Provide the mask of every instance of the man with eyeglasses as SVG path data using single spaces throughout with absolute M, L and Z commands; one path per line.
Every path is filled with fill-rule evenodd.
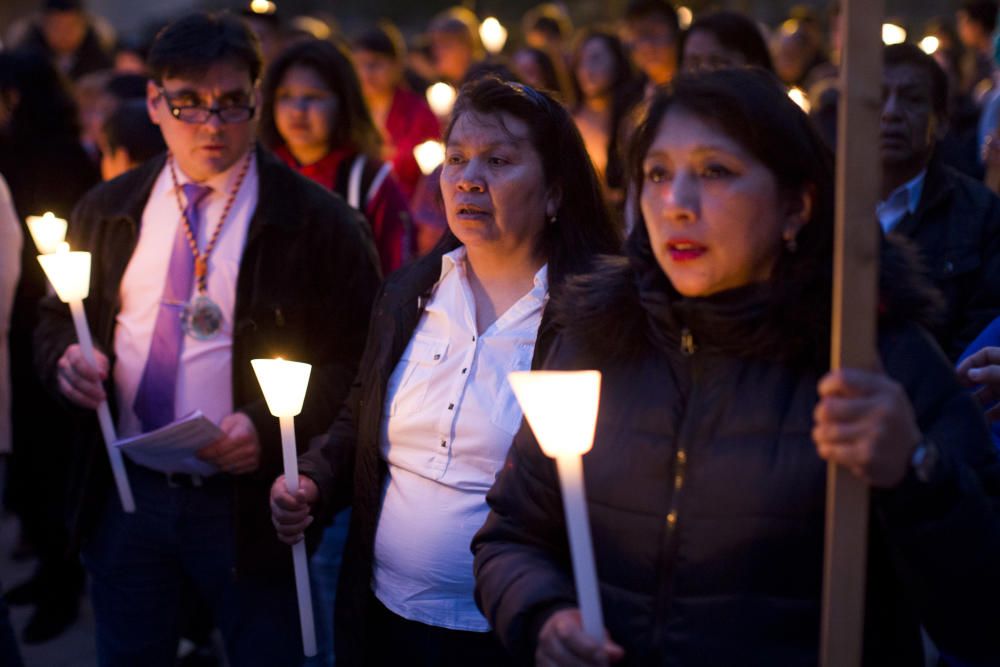
M 96 369 L 82 358 L 65 305 L 48 301 L 37 333 L 40 373 L 66 400 L 79 423 L 78 501 L 74 525 L 91 578 L 100 665 L 173 665 L 176 657 L 183 589 L 192 587 L 211 609 L 232 666 L 294 664 L 300 641 L 288 548 L 277 541 L 268 517 L 268 489 L 280 470 L 281 452 L 277 421 L 270 416 L 249 364 L 250 358 L 282 356 L 314 364 L 309 393 L 297 426 L 300 443 L 326 429 L 347 393 L 365 340 L 369 311 L 379 282 L 377 261 L 366 223 L 337 197 L 295 173 L 255 143 L 261 57 L 257 40 L 241 20 L 228 15 L 192 14 L 163 29 L 150 50 L 147 107 L 161 131 L 169 152 L 87 193 L 70 222 L 70 245 L 93 254 L 92 286 L 85 306 L 99 352 Z M 125 462 L 137 509 L 126 515 L 115 492 L 92 410 L 106 396 L 116 413 L 119 438 L 156 430 L 198 409 L 224 434 L 179 467 Z

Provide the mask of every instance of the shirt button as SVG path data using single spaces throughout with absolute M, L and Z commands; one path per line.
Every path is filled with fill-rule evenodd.
M 454 408 L 454 403 L 450 403 L 448 407 L 448 410 L 453 410 Z
M 447 447 L 446 446 L 446 441 L 444 440 L 442 440 L 440 446 L 443 448 Z
M 461 372 L 463 373 L 461 374 L 466 374 L 468 369 L 467 368 L 463 368 Z

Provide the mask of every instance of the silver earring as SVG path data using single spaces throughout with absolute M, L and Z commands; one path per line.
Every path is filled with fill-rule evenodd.
M 548 224 L 550 225 L 554 225 L 557 221 L 557 215 L 553 215 L 548 218 Z

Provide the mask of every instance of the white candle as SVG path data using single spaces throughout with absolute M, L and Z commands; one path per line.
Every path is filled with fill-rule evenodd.
M 79 343 L 85 358 L 93 367 L 97 368 L 96 357 L 89 327 L 82 301 L 89 295 L 91 256 L 88 252 L 70 252 L 67 243 L 61 243 L 57 251 L 51 254 L 38 256 L 38 260 L 61 301 L 69 305 Z M 102 401 L 97 408 L 98 419 L 122 507 L 126 513 L 134 513 L 135 505 L 124 464 L 122 453 L 114 445 L 117 438 L 107 401 Z
M 556 461 L 561 486 L 578 602 L 585 632 L 599 642 L 604 642 L 604 626 L 584 488 L 582 456 L 592 448 L 599 401 L 601 374 L 597 371 L 531 371 L 509 373 L 508 379 L 542 451 Z
M 309 364 L 287 361 L 279 359 L 254 359 L 251 363 L 262 389 L 270 412 L 279 419 L 281 434 L 284 469 L 287 490 L 294 495 L 299 488 L 298 481 L 297 452 L 294 419 L 301 411 L 311 369 Z M 306 548 L 304 540 L 292 546 L 293 563 L 304 653 L 306 657 L 316 656 L 317 651 Z
M 807 115 L 811 109 L 811 104 L 806 93 L 800 87 L 791 87 L 788 91 L 789 98 L 799 106 Z
M 30 216 L 26 219 L 28 228 L 39 253 L 44 255 L 56 252 L 60 244 L 64 242 L 67 229 L 67 221 L 56 216 L 51 212 L 46 212 L 41 216 Z
M 480 37 L 486 50 L 491 54 L 495 55 L 501 52 L 506 42 L 508 36 L 508 32 L 500 22 L 494 17 L 488 17 L 481 24 L 479 30 Z
M 442 142 L 432 140 L 428 140 L 416 146 L 413 152 L 415 158 L 421 171 L 425 176 L 429 175 L 444 161 L 445 155 L 445 148 Z
M 457 91 L 450 85 L 443 82 L 438 82 L 429 87 L 426 94 L 427 100 L 432 110 L 438 117 L 443 118 L 448 116 L 451 112 L 457 97 Z

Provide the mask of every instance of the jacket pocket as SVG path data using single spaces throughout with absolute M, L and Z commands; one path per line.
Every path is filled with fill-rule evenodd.
M 517 343 L 507 370 L 503 375 L 502 382 L 491 415 L 491 420 L 494 425 L 508 433 L 513 437 L 517 432 L 520 426 L 523 414 L 507 378 L 507 373 L 515 371 L 525 371 L 530 370 L 534 347 L 534 342 Z
M 410 341 L 388 383 L 387 394 L 391 399 L 389 414 L 393 416 L 414 413 L 424 408 L 428 388 L 435 378 L 435 369 L 445 356 L 448 346 L 448 340 L 436 338 L 416 333 Z

